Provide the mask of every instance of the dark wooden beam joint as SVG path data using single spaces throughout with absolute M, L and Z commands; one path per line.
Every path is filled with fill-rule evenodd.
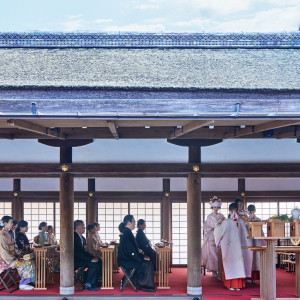
M 52 129 L 35 124 L 35 123 L 22 120 L 7 120 L 7 124 L 11 126 L 11 127 L 15 127 L 21 129 L 25 131 L 36 133 L 42 135 L 64 140 L 66 137 L 61 135 L 59 129 Z

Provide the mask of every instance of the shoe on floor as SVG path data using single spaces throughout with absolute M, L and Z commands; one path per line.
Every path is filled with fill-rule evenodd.
M 98 288 L 93 286 L 90 284 L 85 284 L 84 289 L 85 290 L 94 291 L 98 291 Z
M 145 288 L 141 288 L 142 291 L 147 292 L 156 292 L 156 290 L 154 289 Z
M 234 291 L 236 289 L 232 288 L 226 288 L 229 290 Z
M 240 291 L 240 289 L 238 288 L 234 289 L 237 291 Z
M 33 286 L 25 284 L 26 285 L 19 285 L 19 290 L 32 290 L 35 288 Z

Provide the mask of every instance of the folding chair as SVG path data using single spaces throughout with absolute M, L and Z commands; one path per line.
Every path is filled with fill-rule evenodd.
M 120 266 L 121 269 L 124 274 L 125 280 L 126 281 L 121 280 L 120 288 L 120 292 L 122 292 L 124 288 L 127 284 L 129 282 L 135 291 L 136 292 L 137 292 L 137 288 L 136 287 L 133 283 L 132 281 L 133 275 L 134 275 L 136 270 L 135 268 L 131 269 L 126 269 Z
M 84 288 L 85 284 L 85 275 L 88 269 L 89 268 L 83 267 L 82 266 L 75 270 L 74 275 L 74 283 L 77 288 L 81 293 Z
M 11 293 L 19 288 L 18 283 L 21 279 L 21 278 L 16 268 L 9 268 L 5 270 L 0 274 L 0 290 L 7 289 L 8 293 Z

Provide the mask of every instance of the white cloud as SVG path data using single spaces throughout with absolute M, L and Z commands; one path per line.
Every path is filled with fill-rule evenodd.
M 155 4 L 139 4 L 141 5 L 136 5 L 135 8 L 138 9 L 144 10 L 153 9 L 158 9 L 159 7 L 159 5 Z
M 199 10 L 208 10 L 214 13 L 224 15 L 242 11 L 245 11 L 249 9 L 251 4 L 255 1 L 259 1 L 257 0 L 221 0 L 223 1 L 217 0 L 188 0 L 190 1 L 182 0 L 173 0 L 170 4 L 170 5 L 179 4 L 194 10 L 196 9 Z
M 109 23 L 113 21 L 112 19 L 98 19 L 91 22 L 98 24 Z
M 268 32 L 297 31 L 300 24 L 300 3 L 299 5 L 283 8 L 274 8 L 270 10 L 260 11 L 248 16 L 247 18 L 243 18 L 221 22 L 217 19 L 199 18 L 186 21 L 181 21 L 174 23 L 175 28 L 170 29 L 179 32 L 185 31 L 202 32 L 202 31 L 209 32 L 242 32 L 240 31 L 249 32 Z M 169 30 L 168 26 L 166 30 Z
M 215 31 L 230 32 L 238 32 L 242 31 L 251 32 L 268 32 L 297 31 L 300 24 L 300 4 L 296 7 L 291 7 L 283 9 L 278 8 L 267 11 L 258 12 L 249 18 L 220 23 L 215 27 Z
M 69 19 L 76 19 L 81 18 L 84 16 L 80 14 L 76 14 L 78 15 L 68 16 Z
M 76 20 L 73 20 L 62 22 L 59 24 L 63 26 L 62 31 L 66 31 L 71 32 L 73 31 L 84 30 L 85 27 L 83 23 L 84 21 L 80 19 Z
M 135 24 L 131 24 L 122 26 L 110 26 L 103 28 L 104 31 L 113 32 L 113 31 L 118 32 L 118 31 L 123 32 L 159 32 L 166 31 L 166 27 L 164 25 L 160 24 L 143 24 L 133 23 Z

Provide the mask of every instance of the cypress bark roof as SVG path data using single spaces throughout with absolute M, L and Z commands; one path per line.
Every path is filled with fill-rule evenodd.
M 0 48 L 0 87 L 69 87 L 140 88 L 153 88 L 161 89 L 168 88 L 197 89 L 241 89 L 254 90 L 261 89 L 284 90 L 300 90 L 300 51 L 296 49 L 191 49 L 166 48 L 162 49 L 153 48 L 149 49 L 119 48 L 67 48 L 63 49 L 11 48 Z

